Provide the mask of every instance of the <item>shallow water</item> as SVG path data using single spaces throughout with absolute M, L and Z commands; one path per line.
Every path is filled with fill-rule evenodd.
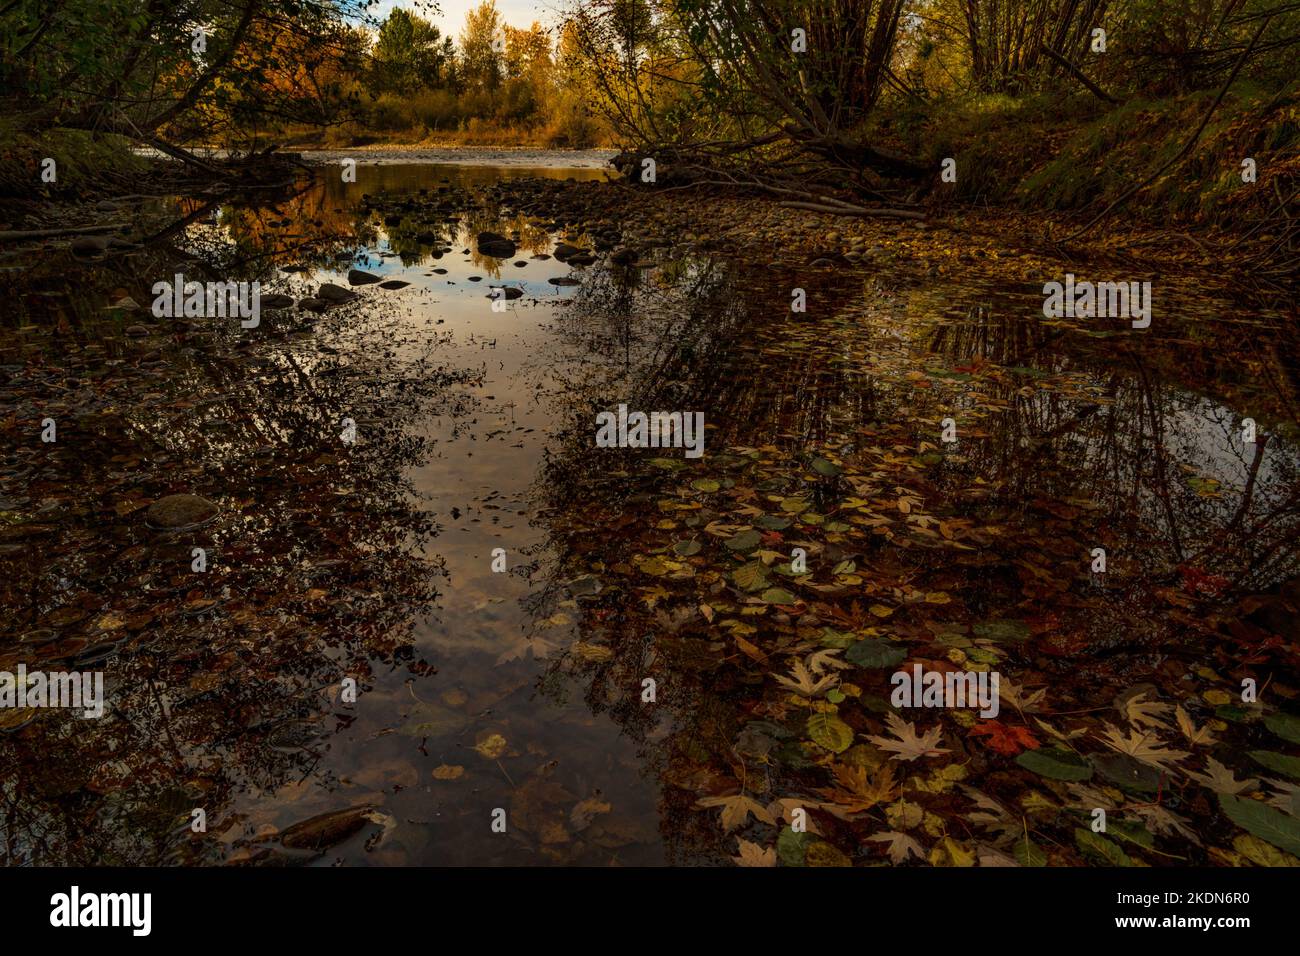
M 165 248 L 21 285 L 28 307 L 4 334 L 10 430 L 25 442 L 3 472 L 6 533 L 8 664 L 104 660 L 111 714 L 93 725 L 42 712 L 1 739 L 10 861 L 492 865 L 714 863 L 736 854 L 736 840 L 697 799 L 738 790 L 761 800 L 815 799 L 811 774 L 828 759 L 788 738 L 804 716 L 762 683 L 791 654 L 851 632 L 996 666 L 1016 685 L 1052 688 L 1052 713 L 1108 709 L 1119 690 L 1148 681 L 1169 698 L 1203 666 L 1229 687 L 1242 660 L 1262 662 L 1283 692 L 1296 684 L 1275 616 L 1230 632 L 1245 594 L 1268 612 L 1296 571 L 1295 339 L 1273 315 L 1251 313 L 1185 283 L 1170 286 L 1180 305 L 1144 334 L 1112 325 L 1043 321 L 1040 291 L 981 272 L 939 278 L 881 266 L 859 275 L 728 262 L 678 242 L 628 266 L 570 267 L 549 257 L 559 232 L 498 209 L 490 187 L 512 176 L 597 177 L 599 171 L 378 164 L 275 205 L 207 209 Z M 123 290 L 135 295 L 186 253 L 299 295 L 357 268 L 410 284 L 397 290 L 361 287 L 362 299 L 306 324 L 299 313 L 266 316 L 259 330 L 157 328 L 123 337 L 140 314 L 101 309 Z M 707 454 L 593 448 L 594 413 L 624 402 L 634 409 L 704 411 Z M 762 527 L 776 585 L 791 546 L 806 546 L 814 572 L 795 602 L 746 596 L 729 585 L 737 514 Z M 224 508 L 218 523 L 193 533 L 163 534 L 144 526 L 145 504 L 177 490 L 205 495 Z M 320 854 L 276 844 L 275 835 L 314 815 L 362 805 L 375 810 Z M 504 261 L 463 253 L 480 230 L 521 234 L 517 255 Z M 971 779 L 1008 801 L 1019 788 L 977 757 Z M 31 435 L 46 414 L 66 420 L 56 458 Z M 878 859 L 829 821 L 825 837 L 856 860 Z M 1238 439 L 1243 414 L 1269 436 L 1258 459 Z M 1106 579 L 1088 575 L 1089 551 L 1104 544 L 1111 561 Z M 889 693 L 881 682 L 856 687 L 868 713 Z M 191 546 L 214 553 L 212 572 L 189 574 Z M 517 286 L 523 295 L 494 310 L 489 286 Z M 462 188 L 488 198 L 467 214 L 453 209 Z M 778 831 L 756 818 L 739 831 L 760 842 Z M 40 321 L 56 316 L 72 326 L 48 341 Z M 807 313 L 788 308 L 795 286 L 809 290 Z M 362 688 L 355 704 L 339 695 L 348 675 Z M 355 446 L 338 439 L 345 418 L 357 423 Z M 939 440 L 946 417 L 957 421 L 957 443 Z M 208 834 L 186 827 L 201 806 Z

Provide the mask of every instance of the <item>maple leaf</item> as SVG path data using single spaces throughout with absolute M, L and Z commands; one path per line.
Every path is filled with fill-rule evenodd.
M 1009 833 L 1019 833 L 1023 827 L 1021 821 L 995 800 L 976 788 L 968 785 L 962 785 L 962 789 L 977 805 L 979 812 L 967 814 L 967 820 L 980 826 Z
M 1131 730 L 1127 739 L 1114 725 L 1106 724 L 1106 734 L 1101 738 L 1103 743 L 1115 750 L 1162 770 L 1170 770 L 1166 763 L 1177 762 L 1189 756 L 1188 752 L 1164 749 L 1164 745 L 1154 733 Z
M 889 843 L 888 851 L 891 863 L 898 864 L 905 862 L 911 856 L 915 856 L 924 860 L 926 854 L 923 846 L 910 836 L 904 833 L 896 831 L 888 831 L 867 837 L 868 841 Z
M 1185 737 L 1192 746 L 1211 746 L 1218 741 L 1211 732 L 1208 724 L 1198 729 L 1181 705 L 1175 707 L 1175 714 L 1178 725 Z
M 1178 833 L 1200 847 L 1202 842 L 1198 835 L 1186 825 L 1188 819 L 1178 816 L 1159 804 L 1133 806 L 1127 809 L 1143 818 L 1149 829 L 1156 834 Z
M 1040 705 L 1047 693 L 1046 687 L 1026 695 L 1024 691 L 1024 685 L 1017 685 L 1004 676 L 999 680 L 999 697 L 1020 712 L 1039 712 L 1041 709 Z
M 1009 727 L 996 720 L 982 720 L 971 729 L 968 736 L 982 736 L 990 738 L 986 741 L 988 747 L 998 753 L 1010 756 L 1014 756 L 1027 749 L 1037 749 L 1041 744 L 1026 727 Z
M 751 813 L 759 820 L 770 825 L 775 825 L 775 820 L 766 807 L 751 798 L 742 794 L 703 798 L 697 802 L 697 806 L 704 809 L 721 806 L 721 821 L 725 830 L 729 831 L 745 823 Z
M 852 767 L 836 763 L 832 768 L 837 787 L 820 789 L 819 792 L 828 797 L 845 814 L 851 815 L 862 812 L 878 804 L 890 802 L 899 795 L 892 765 L 883 764 L 874 776 L 869 777 L 865 767 Z
M 739 855 L 733 858 L 738 865 L 745 867 L 775 867 L 777 859 L 775 847 L 763 848 L 756 844 L 742 839 L 738 839 Z
M 1156 701 L 1148 701 L 1146 690 L 1124 699 L 1117 700 L 1116 708 L 1130 723 L 1140 727 L 1156 727 L 1169 729 L 1170 725 L 1160 717 L 1172 711 L 1170 705 Z
M 839 684 L 839 677 L 833 674 L 823 677 L 819 680 L 815 679 L 803 662 L 796 658 L 791 669 L 792 678 L 788 678 L 781 675 L 772 674 L 778 682 L 804 697 L 812 697 Z
M 1281 792 L 1269 795 L 1268 803 L 1293 816 L 1300 816 L 1300 784 L 1268 778 L 1264 778 L 1268 784 Z
M 994 847 L 980 844 L 976 848 L 979 867 L 1021 867 L 1020 863 L 1011 856 Z
M 1244 791 L 1250 790 L 1257 786 L 1259 782 L 1257 778 L 1249 778 L 1243 781 L 1238 781 L 1231 770 L 1212 757 L 1207 757 L 1207 774 L 1201 774 L 1190 771 L 1185 771 L 1186 776 L 1200 783 L 1216 793 L 1236 796 Z
M 835 655 L 842 653 L 842 649 L 836 648 L 825 648 L 817 651 L 807 659 L 807 664 L 814 675 L 820 675 L 830 669 L 847 669 L 854 666 L 848 662 L 840 660 Z
M 878 736 L 868 736 L 867 739 L 881 749 L 892 752 L 892 759 L 911 761 L 923 756 L 933 756 L 951 751 L 936 747 L 942 736 L 942 726 L 936 726 L 922 736 L 917 736 L 914 724 L 903 720 L 894 713 L 890 713 L 885 716 L 889 732 L 897 739 L 893 740 Z
M 1084 735 L 1088 732 L 1087 728 L 1080 728 L 1063 733 L 1057 730 L 1041 719 L 1034 718 L 1034 722 L 1045 732 L 1051 736 L 1059 740 L 1068 744 L 1069 741 Z

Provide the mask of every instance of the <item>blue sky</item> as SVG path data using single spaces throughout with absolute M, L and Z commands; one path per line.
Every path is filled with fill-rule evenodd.
M 416 12 L 435 23 L 444 35 L 459 36 L 467 10 L 478 5 L 481 0 L 439 0 L 440 16 L 432 17 L 408 0 L 380 0 L 371 11 L 381 22 L 394 7 L 404 7 Z M 526 27 L 536 20 L 544 25 L 552 25 L 557 18 L 556 14 L 563 0 L 495 0 L 506 24 L 517 27 Z

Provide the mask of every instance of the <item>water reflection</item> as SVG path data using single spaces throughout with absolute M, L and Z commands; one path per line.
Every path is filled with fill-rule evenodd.
M 809 313 L 789 312 L 789 289 L 810 280 L 673 249 L 644 264 L 573 267 L 552 259 L 556 224 L 518 213 L 494 184 L 538 171 L 360 166 L 356 185 L 328 176 L 269 203 L 216 207 L 192 200 L 145 211 L 157 240 L 92 267 L 51 261 L 9 289 L 18 307 L 4 335 L 4 426 L 18 450 L 0 474 L 6 627 L 0 670 L 102 660 L 112 704 L 100 722 L 46 712 L 14 716 L 0 744 L 6 859 L 12 863 L 633 864 L 717 862 L 738 854 L 738 838 L 768 849 L 796 804 L 812 811 L 819 850 L 787 837 L 782 860 L 884 862 L 872 833 L 908 831 L 927 854 L 950 835 L 1009 854 L 1009 836 L 970 831 L 957 783 L 1018 808 L 1025 778 L 955 717 L 942 718 L 957 774 L 929 780 L 947 761 L 886 770 L 885 753 L 862 741 L 883 732 L 889 670 L 848 666 L 839 655 L 864 637 L 936 666 L 995 666 L 1020 696 L 1002 719 L 1048 739 L 1028 718 L 1105 711 L 1122 691 L 1147 682 L 1202 723 L 1224 717 L 1194 696 L 1294 662 L 1284 656 L 1296 575 L 1295 341 L 1270 315 L 1222 325 L 1229 304 L 1188 298 L 1189 320 L 1144 334 L 1043 323 L 1035 294 L 929 280 L 828 278 L 809 289 Z M 202 322 L 161 324 L 120 305 L 178 266 L 214 277 L 240 276 L 301 298 L 359 268 L 403 287 L 363 286 L 359 301 L 320 314 L 272 311 L 255 337 Z M 706 412 L 706 458 L 592 447 L 594 413 L 623 401 L 634 408 Z M 220 519 L 191 533 L 159 533 L 143 521 L 150 501 L 183 491 L 220 504 Z M 1054 791 L 1051 814 L 1032 818 L 1033 839 L 1071 863 L 1070 808 Z M 855 734 L 841 753 L 808 737 L 808 716 L 834 710 Z M 792 692 L 775 677 L 812 658 L 815 679 L 834 678 L 838 699 Z M 1165 819 L 1131 809 L 1172 854 L 1204 859 Z M 1198 830 L 1211 810 L 1184 792 L 1163 806 Z M 473 237 L 486 230 L 512 238 L 516 256 L 481 257 Z M 876 795 L 863 811 L 843 809 L 858 770 Z M 493 310 L 488 284 L 515 285 L 524 295 Z M 42 446 L 36 423 L 58 418 L 60 442 Z M 1217 732 L 1239 745 L 1258 729 L 1228 723 Z M 1238 440 L 1247 413 L 1262 437 L 1252 450 Z M 743 819 L 720 821 L 717 801 L 735 798 Z M 1110 558 L 1104 579 L 1087 571 L 1096 546 Z M 792 547 L 808 551 L 809 575 L 789 566 Z M 209 571 L 191 572 L 192 547 L 208 551 Z M 343 418 L 357 423 L 357 444 L 340 442 Z M 955 446 L 938 439 L 944 418 L 957 423 Z M 508 811 L 507 833 L 491 830 L 494 809 Z M 193 809 L 206 812 L 207 834 L 190 830 Z M 345 677 L 360 685 L 355 705 L 341 695 Z

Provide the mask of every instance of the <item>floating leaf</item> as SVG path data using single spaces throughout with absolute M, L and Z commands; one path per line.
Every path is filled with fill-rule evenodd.
M 807 730 L 810 737 L 816 744 L 834 753 L 841 753 L 853 745 L 854 731 L 836 715 L 829 713 L 818 713 L 808 717 Z
M 1087 761 L 1072 752 L 1054 747 L 1025 751 L 1016 758 L 1016 763 L 1025 768 L 1042 776 L 1057 780 L 1068 781 L 1080 781 L 1089 779 L 1093 774 L 1093 768 Z
M 1023 620 L 996 620 L 973 625 L 973 631 L 975 637 L 993 641 L 1006 641 L 1019 642 L 1029 639 L 1032 633 L 1029 627 Z
M 881 639 L 866 638 L 852 645 L 845 651 L 845 659 L 858 666 L 872 668 L 889 668 L 895 666 L 906 658 L 907 654 L 906 650 Z
M 737 534 L 725 541 L 726 547 L 734 551 L 745 553 L 752 551 L 758 547 L 761 542 L 761 536 L 759 532 L 753 529 L 748 529 Z
M 1269 730 L 1283 739 L 1293 743 L 1300 743 L 1300 717 L 1284 713 L 1275 713 L 1265 718 L 1264 723 Z
M 1016 860 L 1024 867 L 1042 867 L 1047 865 L 1048 859 L 1047 855 L 1041 848 L 1026 837 L 1022 837 L 1016 840 L 1013 851 Z
M 1285 814 L 1261 802 L 1222 794 L 1219 799 L 1225 814 L 1235 823 L 1254 835 L 1279 848 L 1295 855 L 1300 855 L 1300 819 Z
M 797 867 L 804 866 L 807 849 L 812 837 L 808 832 L 795 832 L 789 827 L 784 827 L 780 833 L 777 843 L 777 853 L 783 865 Z
M 1097 859 L 1110 866 L 1130 867 L 1135 865 L 1133 860 L 1115 843 L 1088 829 L 1075 828 L 1075 841 L 1080 850 L 1087 855 Z
M 1300 780 L 1300 758 L 1288 756 L 1277 752 L 1265 751 L 1250 751 L 1249 756 L 1264 767 L 1291 778 Z
M 768 578 L 766 569 L 760 561 L 752 561 L 732 571 L 732 579 L 736 586 L 746 591 L 755 591 L 766 587 L 768 583 Z

